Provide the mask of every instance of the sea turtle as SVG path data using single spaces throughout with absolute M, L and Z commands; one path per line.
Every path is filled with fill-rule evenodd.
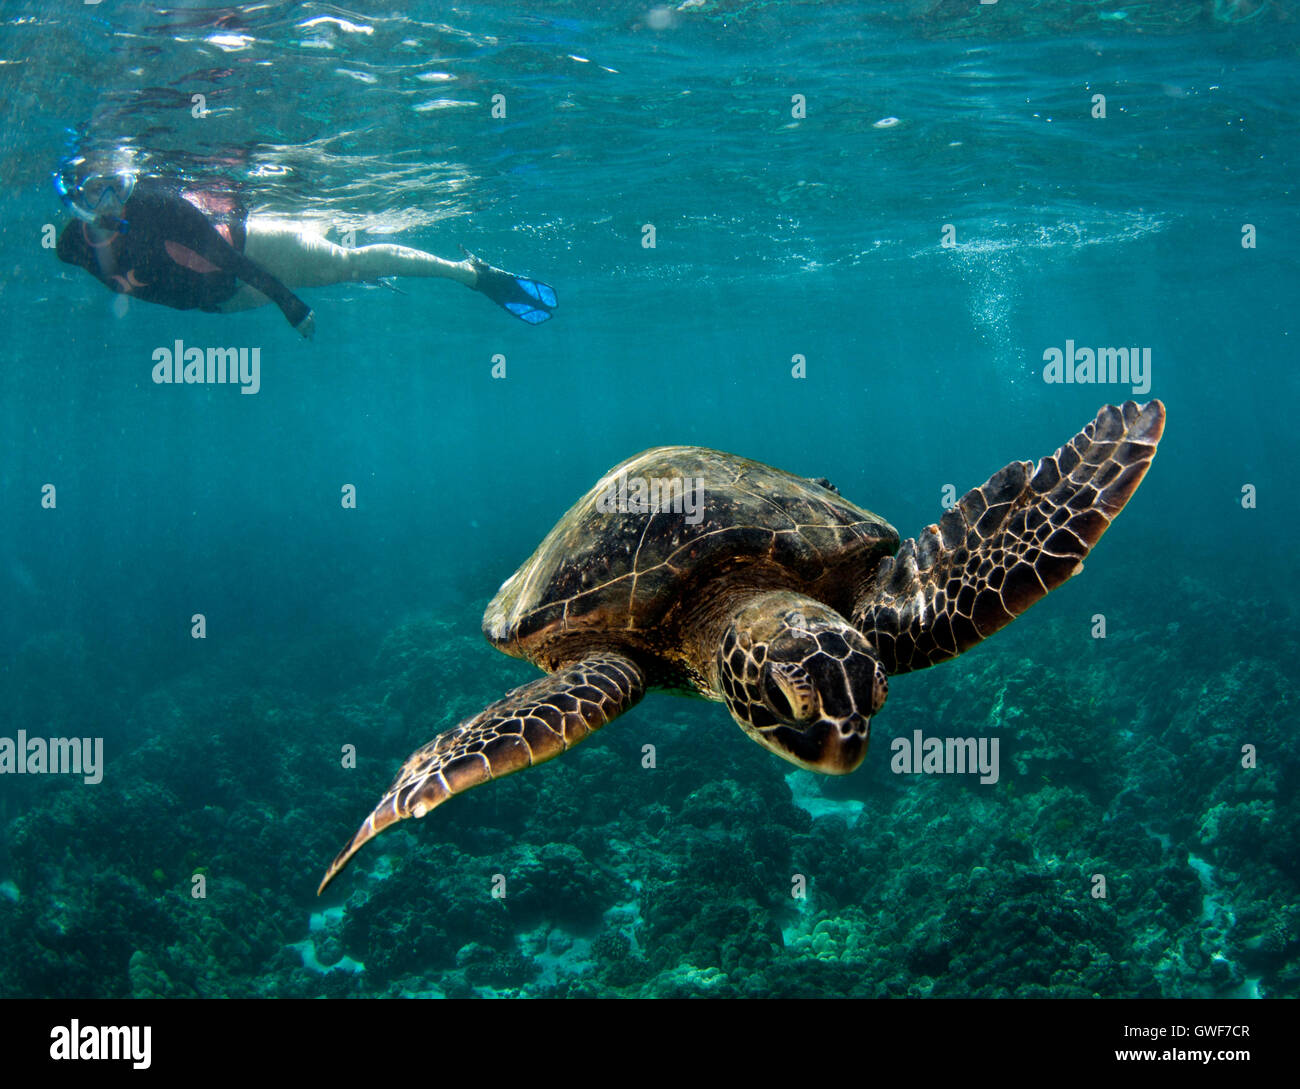
M 1142 481 L 1163 431 L 1165 408 L 1157 401 L 1105 406 L 1070 442 L 1036 465 L 1015 460 L 959 500 L 939 521 L 905 543 L 883 518 L 842 498 L 826 481 L 805 479 L 728 453 L 684 445 L 651 449 L 616 466 L 567 512 L 487 606 L 482 628 L 491 644 L 548 672 L 421 747 L 406 761 L 388 792 L 327 870 L 321 891 L 366 842 L 400 819 L 423 816 L 458 792 L 556 757 L 636 704 L 650 687 L 684 690 L 725 704 L 742 730 L 761 745 L 802 768 L 833 775 L 854 771 L 866 753 L 870 720 L 886 701 L 888 677 L 949 660 L 995 632 L 1071 576 Z

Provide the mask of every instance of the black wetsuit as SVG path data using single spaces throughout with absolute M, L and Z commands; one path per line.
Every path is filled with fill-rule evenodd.
M 182 310 L 216 311 L 237 292 L 240 282 L 256 289 L 277 305 L 292 326 L 299 326 L 311 309 L 279 281 L 243 255 L 245 229 L 243 209 L 229 207 L 215 216 L 216 225 L 174 186 L 148 179 L 138 180 L 121 216 L 128 227 L 97 244 L 88 225 L 76 217 L 67 225 L 58 239 L 57 254 L 62 261 L 84 268 L 113 291 Z

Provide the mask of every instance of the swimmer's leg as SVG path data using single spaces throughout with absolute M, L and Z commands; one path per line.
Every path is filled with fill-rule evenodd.
M 498 269 L 467 253 L 465 259 L 456 263 L 410 247 L 385 244 L 348 248 L 331 243 L 307 225 L 262 217 L 248 218 L 244 255 L 291 289 L 400 276 L 438 277 L 453 280 L 481 293 L 519 319 L 533 325 L 548 320 L 557 305 L 556 292 L 549 284 Z M 268 300 L 260 293 L 244 284 L 220 309 L 231 311 L 261 306 Z
M 439 277 L 454 280 L 472 288 L 477 284 L 478 274 L 470 261 L 453 262 L 413 248 L 386 244 L 347 248 L 334 244 L 307 226 L 288 221 L 255 216 L 247 219 L 244 255 L 290 288 L 315 287 L 347 282 L 374 281 L 382 277 L 399 276 Z M 243 284 L 237 293 L 220 307 L 227 312 L 265 305 L 266 296 Z

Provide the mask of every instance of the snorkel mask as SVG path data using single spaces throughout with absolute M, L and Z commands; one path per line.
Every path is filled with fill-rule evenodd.
M 88 175 L 69 189 L 61 172 L 54 172 L 53 179 L 55 190 L 72 215 L 85 222 L 102 228 L 125 232 L 129 226 L 122 214 L 134 188 L 136 176 L 128 170 L 112 173 L 97 173 Z

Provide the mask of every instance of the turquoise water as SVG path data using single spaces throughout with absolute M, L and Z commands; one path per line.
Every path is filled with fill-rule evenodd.
M 104 778 L 0 775 L 0 995 L 1300 995 L 1295 549 L 1297 6 L 1292 0 L 1156 4 L 742 3 L 414 6 L 416 15 L 322 5 L 136 8 L 105 4 L 0 8 L 0 88 L 9 211 L 0 230 L 0 295 L 8 361 L 0 416 L 0 737 L 102 737 Z M 1006 462 L 1050 454 L 1109 401 L 1163 399 L 1169 424 L 1151 473 L 1078 578 L 954 663 L 895 679 L 863 768 L 840 780 L 798 771 L 747 741 L 721 706 L 657 693 L 561 761 L 474 792 L 370 845 L 319 900 L 318 879 L 412 750 L 537 673 L 489 648 L 478 631 L 483 606 L 572 502 L 619 460 L 657 443 L 704 444 L 820 478 L 912 535 Z M 217 316 L 127 301 L 55 258 L 41 237 L 66 219 L 48 176 L 71 142 L 91 160 L 239 188 L 253 208 L 454 257 L 457 245 L 556 285 L 558 316 L 531 329 L 453 283 L 416 280 L 302 289 L 316 316 L 315 342 L 301 342 L 274 308 Z M 261 390 L 153 384 L 152 351 L 175 343 L 260 348 Z M 914 732 L 1000 739 L 1001 779 L 893 774 L 891 742 Z M 1044 352 L 1067 344 L 1150 348 L 1151 387 L 1045 383 Z

